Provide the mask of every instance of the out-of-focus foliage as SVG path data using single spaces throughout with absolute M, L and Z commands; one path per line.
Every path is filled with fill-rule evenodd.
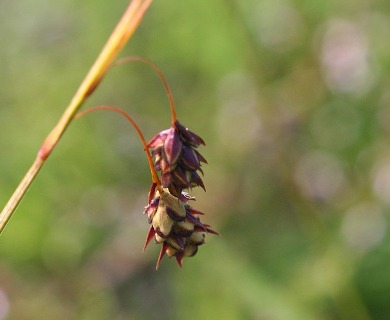
M 388 319 L 390 312 L 390 236 L 389 232 L 390 190 L 390 1 L 236 0 L 199 1 L 191 0 L 159 0 L 153 4 L 142 24 L 121 55 L 142 55 L 155 61 L 166 74 L 174 94 L 180 121 L 206 140 L 207 147 L 199 150 L 210 163 L 204 167 L 207 192 L 195 190 L 197 209 L 207 213 L 203 220 L 222 233 L 221 237 L 210 236 L 194 258 L 185 259 L 182 272 L 171 260 L 164 260 L 158 272 L 153 271 L 158 249 L 152 245 L 144 254 L 142 248 L 148 226 L 143 210 L 150 184 L 149 172 L 141 144 L 130 126 L 115 114 L 100 112 L 75 121 L 63 137 L 0 238 L 0 319 L 257 319 L 261 320 L 348 319 Z M 0 199 L 4 204 L 31 163 L 41 143 L 54 125 L 125 8 L 127 1 L 75 0 L 2 0 L 0 4 L 0 124 L 1 128 Z M 168 103 L 159 79 L 148 66 L 132 63 L 113 68 L 87 105 L 114 105 L 126 109 L 136 119 L 148 138 L 170 125 Z

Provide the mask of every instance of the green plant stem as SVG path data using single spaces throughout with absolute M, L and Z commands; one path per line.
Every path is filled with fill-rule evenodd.
M 47 137 L 40 148 L 36 158 L 27 173 L 21 181 L 9 200 L 0 214 L 0 233 L 3 231 L 7 223 L 46 160 L 49 156 L 57 144 L 78 110 L 99 84 L 113 61 L 139 25 L 148 8 L 153 0 L 132 0 L 102 50 L 73 97 L 56 125 Z

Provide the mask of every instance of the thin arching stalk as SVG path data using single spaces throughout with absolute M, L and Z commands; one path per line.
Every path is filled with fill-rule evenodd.
M 54 128 L 49 134 L 43 143 L 32 165 L 16 189 L 0 214 L 0 233 L 1 233 L 28 189 L 49 156 L 61 138 L 63 134 L 73 119 L 74 116 L 82 105 L 96 88 L 119 53 L 139 25 L 148 8 L 153 0 L 132 0 L 94 63 L 81 84 Z
M 82 111 L 76 114 L 75 119 L 79 118 L 89 113 L 96 111 L 103 110 L 112 111 L 120 114 L 126 118 L 131 124 L 134 128 L 139 136 L 142 143 L 144 147 L 144 150 L 146 154 L 152 177 L 152 182 L 157 185 L 157 189 L 161 189 L 161 183 L 159 179 L 158 175 L 154 167 L 153 160 L 151 155 L 149 151 L 147 143 L 142 132 L 137 124 L 128 113 L 121 109 L 113 106 L 95 106 Z
M 176 110 L 172 92 L 168 84 L 168 82 L 162 71 L 155 63 L 150 60 L 143 57 L 133 56 L 129 56 L 131 57 L 126 57 L 118 60 L 115 64 L 120 64 L 128 62 L 137 61 L 142 62 L 149 65 L 150 66 L 154 69 L 160 78 L 164 86 L 167 95 L 169 100 L 171 115 L 171 120 L 172 126 L 175 126 L 176 120 L 177 122 Z

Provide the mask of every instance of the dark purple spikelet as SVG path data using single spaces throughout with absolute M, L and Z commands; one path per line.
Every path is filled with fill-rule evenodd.
M 162 186 L 169 189 L 173 195 L 178 196 L 182 193 L 183 189 L 193 188 L 199 186 L 205 190 L 204 184 L 201 178 L 197 172 L 203 173 L 201 167 L 201 163 L 207 163 L 206 159 L 196 150 L 201 145 L 205 145 L 204 140 L 177 121 L 176 121 L 172 127 L 159 133 L 150 140 L 147 147 L 151 148 L 151 153 L 155 160 L 155 170 L 161 173 Z

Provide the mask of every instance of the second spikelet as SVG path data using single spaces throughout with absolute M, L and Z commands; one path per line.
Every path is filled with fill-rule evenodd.
M 169 256 L 175 256 L 177 263 L 182 267 L 182 261 L 184 257 L 192 256 L 196 254 L 199 245 L 203 245 L 206 232 L 207 233 L 219 234 L 211 229 L 209 225 L 201 223 L 199 217 L 202 213 L 194 209 L 188 204 L 188 200 L 194 199 L 187 194 L 183 192 L 179 198 L 172 195 L 166 187 L 161 191 L 156 191 L 156 194 L 145 209 L 144 213 L 148 215 L 148 220 L 151 225 L 146 241 L 145 248 L 154 237 L 155 242 L 162 245 L 157 263 L 157 269 L 165 253 Z

